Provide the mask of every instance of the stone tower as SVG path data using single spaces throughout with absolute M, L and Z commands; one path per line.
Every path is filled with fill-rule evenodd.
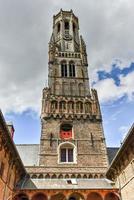
M 49 69 L 48 82 L 48 87 L 43 89 L 41 119 L 42 126 L 40 146 L 40 155 L 39 164 L 46 174 L 46 177 L 61 178 L 95 178 L 104 177 L 107 167 L 107 155 L 104 134 L 103 135 L 102 118 L 96 90 L 92 89 L 90 90 L 89 84 L 87 55 L 86 50 L 86 46 L 82 36 L 79 36 L 79 23 L 77 18 L 72 11 L 65 11 L 61 10 L 58 14 L 53 17 L 53 30 L 49 45 L 49 60 L 48 65 Z

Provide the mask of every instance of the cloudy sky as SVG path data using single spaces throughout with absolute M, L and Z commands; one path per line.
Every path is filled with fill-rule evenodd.
M 38 143 L 40 136 L 40 118 L 41 92 L 43 88 L 47 83 L 48 51 L 48 44 L 52 30 L 52 16 L 57 13 L 60 9 L 67 10 L 73 9 L 76 16 L 78 16 L 80 24 L 80 32 L 83 36 L 87 45 L 87 49 L 89 65 L 90 84 L 98 90 L 99 97 L 101 105 L 105 135 L 108 146 L 119 146 L 127 131 L 134 121 L 134 45 L 134 0 L 56 0 L 0 0 L 0 106 L 7 120 L 14 123 L 15 131 L 15 143 Z

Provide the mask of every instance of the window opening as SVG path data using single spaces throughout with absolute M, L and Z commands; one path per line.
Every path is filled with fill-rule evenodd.
M 69 76 L 71 77 L 75 77 L 75 67 L 74 63 L 70 63 L 69 66 Z
M 69 30 L 69 22 L 67 21 L 65 21 L 65 30 Z
M 59 161 L 64 162 L 73 162 L 73 148 L 61 148 L 61 160 Z
M 61 66 L 61 73 L 62 77 L 67 77 L 67 64 L 66 63 L 62 63 Z
M 58 23 L 57 28 L 57 33 L 61 32 L 60 31 L 60 23 Z

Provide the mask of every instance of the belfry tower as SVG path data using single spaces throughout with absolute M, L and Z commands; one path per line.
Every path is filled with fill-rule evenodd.
M 77 18 L 72 11 L 61 11 L 53 17 L 53 30 L 49 45 L 49 60 L 48 64 L 49 68 L 48 83 L 48 87 L 43 89 L 42 103 L 41 120 L 42 126 L 40 146 L 40 155 L 39 164 L 43 169 L 46 174 L 46 177 L 59 178 L 97 178 L 105 177 L 105 173 L 107 168 L 107 155 L 104 134 L 103 135 L 102 118 L 96 90 L 90 89 L 89 84 L 87 55 L 86 50 L 86 46 L 82 36 L 79 36 L 79 23 Z

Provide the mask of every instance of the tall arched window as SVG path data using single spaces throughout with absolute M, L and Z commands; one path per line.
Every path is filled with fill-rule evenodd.
M 69 22 L 67 21 L 65 21 L 64 26 L 65 30 L 69 30 Z
M 67 123 L 63 124 L 60 126 L 60 138 L 63 139 L 72 139 L 72 125 L 70 124 L 65 124 Z
M 52 101 L 51 104 L 51 112 L 55 112 L 57 108 L 57 104 L 58 106 L 57 101 Z
M 91 113 L 91 103 L 90 102 L 86 102 L 85 105 L 85 112 L 87 113 Z
M 80 83 L 78 86 L 79 90 L 79 94 L 80 96 L 84 96 L 84 87 L 83 83 Z
M 79 102 L 76 103 L 76 112 L 78 113 L 82 113 L 83 111 L 83 103 L 79 101 Z
M 60 101 L 59 106 L 59 111 L 61 112 L 65 112 L 66 110 L 66 102 L 64 101 Z
M 74 62 L 70 62 L 69 65 L 69 76 L 71 77 L 75 77 L 75 66 Z
M 67 77 L 67 65 L 65 61 L 64 60 L 61 64 L 61 76 L 63 77 Z
M 71 114 L 74 110 L 74 102 L 70 101 L 68 103 L 68 112 L 70 113 L 71 111 Z
M 61 32 L 60 31 L 60 21 L 57 25 L 57 33 Z
M 66 142 L 62 143 L 59 147 L 59 162 L 62 163 L 76 163 L 76 149 L 75 145 L 69 142 Z

